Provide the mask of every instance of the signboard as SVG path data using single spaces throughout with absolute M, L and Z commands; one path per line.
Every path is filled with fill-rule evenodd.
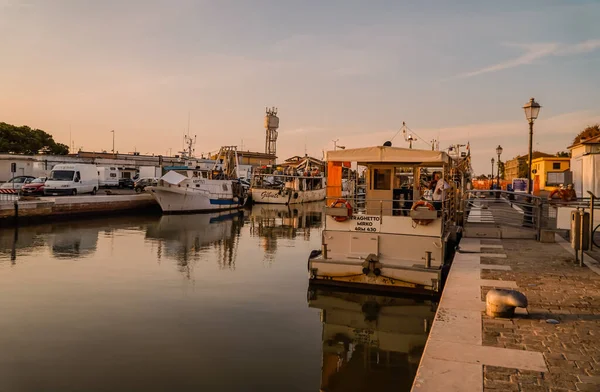
M 377 215 L 357 215 L 352 215 L 350 222 L 352 231 L 363 232 L 379 232 L 381 223 L 381 217 Z
M 527 193 L 528 185 L 528 180 L 523 178 L 515 178 L 517 179 L 513 179 L 512 184 L 513 191 L 516 192 Z

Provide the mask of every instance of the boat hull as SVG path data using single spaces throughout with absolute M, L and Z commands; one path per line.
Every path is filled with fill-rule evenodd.
M 431 268 L 404 265 L 390 261 L 381 263 L 380 275 L 375 276 L 372 272 L 365 274 L 363 270 L 363 263 L 359 261 L 328 259 L 318 257 L 309 260 L 308 265 L 309 280 L 311 284 L 356 288 L 375 291 L 409 291 L 434 294 L 439 291 L 442 271 L 441 267 Z
M 151 195 L 155 198 L 164 213 L 208 212 L 220 211 L 238 209 L 243 207 L 245 203 L 245 198 L 238 198 L 234 197 L 226 198 L 217 198 L 206 192 L 198 191 L 192 188 L 156 186 L 158 187 L 148 187 L 147 189 Z
M 252 200 L 256 203 L 271 204 L 298 204 L 324 200 L 326 196 L 326 188 L 308 191 L 300 191 L 284 190 L 280 192 L 272 189 L 252 188 L 251 189 Z

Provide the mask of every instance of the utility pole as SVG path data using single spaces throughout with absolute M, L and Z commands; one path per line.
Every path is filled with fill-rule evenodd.
M 112 152 L 114 155 L 115 151 L 115 132 L 116 131 L 112 130 L 111 131 L 113 135 L 112 140 Z

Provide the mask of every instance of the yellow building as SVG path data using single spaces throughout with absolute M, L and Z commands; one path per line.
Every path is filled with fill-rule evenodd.
M 566 185 L 569 181 L 569 177 L 568 173 L 570 169 L 570 157 L 542 157 L 532 160 L 532 172 L 534 192 L 542 190 L 547 191 L 552 191 L 562 184 Z

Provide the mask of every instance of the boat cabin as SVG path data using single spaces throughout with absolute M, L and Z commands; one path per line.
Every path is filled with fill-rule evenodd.
M 442 266 L 445 262 L 447 239 L 455 228 L 455 221 L 457 196 L 456 187 L 450 177 L 452 161 L 445 152 L 399 148 L 387 146 L 372 147 L 331 151 L 327 153 L 328 170 L 327 175 L 327 204 L 325 208 L 325 224 L 320 258 L 310 259 L 309 275 L 311 279 L 329 283 L 355 283 L 376 286 L 401 286 L 437 291 Z M 356 165 L 360 181 L 355 188 L 364 188 L 364 192 L 357 192 L 349 198 L 342 198 L 342 168 Z

